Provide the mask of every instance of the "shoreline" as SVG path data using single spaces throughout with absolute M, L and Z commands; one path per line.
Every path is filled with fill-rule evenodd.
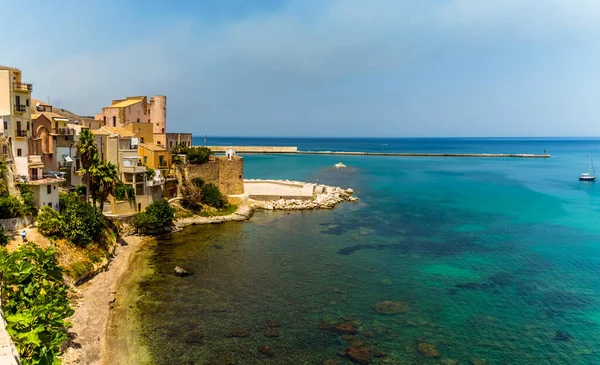
M 114 312 L 128 310 L 120 305 L 125 303 L 130 293 L 126 289 L 133 277 L 133 267 L 141 261 L 146 249 L 153 241 L 153 236 L 130 235 L 122 238 L 115 254 L 104 270 L 80 286 L 73 288 L 78 294 L 77 302 L 72 306 L 76 313 L 69 319 L 73 326 L 68 331 L 72 337 L 71 342 L 61 357 L 63 364 L 78 364 L 101 365 L 108 364 L 109 359 L 127 362 L 129 353 L 126 345 L 129 339 L 111 332 L 111 327 L 126 325 L 130 325 L 122 314 Z M 346 190 L 336 187 L 327 187 L 331 189 L 315 195 L 312 200 L 302 201 L 293 199 L 273 201 L 257 201 L 250 199 L 230 215 L 207 217 L 197 216 L 182 218 L 174 222 L 172 233 L 193 225 L 248 221 L 256 210 L 296 210 L 331 209 L 343 201 L 356 201 L 351 189 Z M 114 317 L 120 315 L 123 323 L 113 324 Z M 135 356 L 144 357 L 143 351 Z

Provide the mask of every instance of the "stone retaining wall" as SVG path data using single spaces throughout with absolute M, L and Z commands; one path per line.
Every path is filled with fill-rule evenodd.
M 10 336 L 6 330 L 6 323 L 4 319 L 4 314 L 0 309 L 0 364 L 5 365 L 19 365 L 20 363 L 18 352 Z
M 35 220 L 35 218 L 31 216 L 25 216 L 27 217 L 22 217 L 6 219 L 0 219 L 0 224 L 2 224 L 7 231 L 11 231 L 20 230 L 32 224 Z

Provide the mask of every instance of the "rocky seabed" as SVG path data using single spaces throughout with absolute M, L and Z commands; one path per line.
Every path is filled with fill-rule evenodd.
M 260 201 L 255 201 L 251 203 L 251 206 L 256 209 L 273 210 L 300 210 L 323 209 L 333 209 L 338 204 L 345 201 L 355 202 L 359 199 L 352 195 L 354 193 L 352 189 L 343 189 L 339 187 L 332 187 L 326 186 L 322 188 L 323 193 L 315 194 L 313 200 L 287 199 L 281 199 L 274 201 L 268 201 L 264 202 Z

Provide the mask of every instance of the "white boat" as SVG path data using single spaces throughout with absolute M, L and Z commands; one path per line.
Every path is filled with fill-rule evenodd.
M 595 170 L 592 159 L 591 154 L 589 160 L 588 172 L 586 173 L 582 173 L 579 178 L 580 181 L 595 181 L 596 177 L 595 174 Z
M 344 168 L 347 166 L 345 165 L 340 161 L 340 162 L 334 165 L 334 167 L 339 168 Z

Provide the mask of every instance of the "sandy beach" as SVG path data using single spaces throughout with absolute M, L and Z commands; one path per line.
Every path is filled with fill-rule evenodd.
M 77 303 L 73 306 L 75 313 L 70 319 L 73 325 L 69 331 L 73 336 L 72 343 L 63 356 L 63 364 L 79 364 L 94 365 L 105 364 L 106 358 L 106 350 L 105 345 L 107 337 L 107 326 L 114 297 L 121 280 L 136 252 L 140 251 L 146 242 L 152 238 L 136 236 L 129 236 L 122 239 L 116 257 L 112 260 L 107 269 L 76 289 L 79 296 Z

